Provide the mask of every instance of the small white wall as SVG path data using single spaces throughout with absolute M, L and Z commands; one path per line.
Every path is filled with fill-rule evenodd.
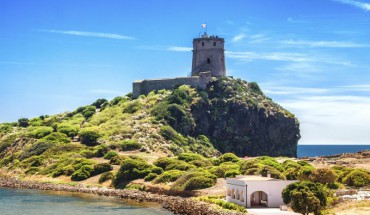
M 247 196 L 246 187 L 244 184 L 244 182 L 240 182 L 239 180 L 227 179 L 226 190 L 226 201 L 230 202 L 246 207 L 247 201 Z
M 288 180 L 277 180 L 255 181 L 247 181 L 239 180 L 232 178 L 226 178 L 226 200 L 233 203 L 249 208 L 251 207 L 251 196 L 254 192 L 258 191 L 262 191 L 267 194 L 267 206 L 271 208 L 278 208 L 282 205 L 284 205 L 282 196 L 282 192 L 285 187 L 290 184 L 297 181 L 292 180 L 286 181 Z M 242 194 L 238 199 L 237 193 Z
M 268 201 L 267 203 L 269 208 L 277 208 L 284 204 L 282 196 L 282 192 L 285 187 L 290 184 L 295 182 L 297 181 L 285 181 L 283 180 L 279 181 L 275 181 L 271 180 L 269 181 L 250 181 L 246 182 L 247 188 L 247 207 L 251 207 L 251 196 L 254 192 L 258 191 L 262 191 L 266 193 L 268 197 Z

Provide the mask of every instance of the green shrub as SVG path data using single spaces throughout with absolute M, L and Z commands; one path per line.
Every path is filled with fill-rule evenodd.
M 93 170 L 91 173 L 91 176 L 97 175 L 99 174 L 113 170 L 113 167 L 108 163 L 102 163 L 94 165 Z
M 92 173 L 93 169 L 91 166 L 87 165 L 86 165 L 84 166 L 83 166 L 71 175 L 72 182 L 73 181 L 80 181 L 85 180 L 91 176 L 91 171 Z
M 41 141 L 49 142 L 60 143 L 70 143 L 71 141 L 65 134 L 58 132 L 54 132 L 42 138 Z
M 270 173 L 272 178 L 284 180 L 286 180 L 286 178 L 283 174 L 273 167 L 269 166 L 265 166 L 260 170 L 260 174 L 265 177 L 266 177 L 268 173 Z
M 127 157 L 123 156 L 115 156 L 111 158 L 109 162 L 111 165 L 122 165 L 120 164 L 124 161 L 122 160 L 128 159 Z
M 29 128 L 33 128 L 30 133 L 31 136 L 38 139 L 42 138 L 52 133 L 53 132 L 53 128 L 45 126 L 40 126 L 36 127 L 31 127 Z
M 314 170 L 315 169 L 311 166 L 302 166 L 302 167 L 299 171 L 297 177 L 300 181 L 305 181 L 309 180 L 309 178 L 311 174 Z
M 105 145 L 99 145 L 95 147 L 94 154 L 96 157 L 103 157 L 108 151 L 109 150 L 107 146 Z
M 173 158 L 163 157 L 161 157 L 159 158 L 153 163 L 154 165 L 163 168 L 161 169 L 166 169 L 168 165 L 169 166 L 171 164 L 178 162 L 179 161 Z
M 259 170 L 259 169 L 262 165 L 255 159 L 249 159 L 251 160 L 246 160 L 241 162 L 240 165 L 240 172 L 243 174 L 247 175 L 251 175 L 251 174 L 255 173 L 250 170 L 255 169 Z
M 143 108 L 143 106 L 140 102 L 139 100 L 136 100 L 132 101 L 124 108 L 123 113 L 127 113 L 132 114 Z
M 11 125 L 7 124 L 0 124 L 0 138 L 4 135 L 5 135 L 13 131 L 13 127 Z
M 165 171 L 160 167 L 158 167 L 154 166 L 153 168 L 152 166 L 151 173 L 156 173 L 158 175 L 163 173 Z
M 5 137 L 0 141 L 0 153 L 1 153 L 5 150 L 15 141 L 16 137 L 16 135 L 9 135 Z
M 108 100 L 104 99 L 99 99 L 95 101 L 92 105 L 96 107 L 97 108 L 101 108 L 104 103 L 108 103 Z
M 195 190 L 202 189 L 206 188 L 211 187 L 215 184 L 214 180 L 211 179 L 206 177 L 200 176 L 198 177 L 194 177 L 188 180 L 185 185 L 185 190 Z
M 335 182 L 337 177 L 334 171 L 328 168 L 320 168 L 316 169 L 310 174 L 309 179 L 314 182 L 318 182 L 322 184 L 334 183 Z
M 284 171 L 284 167 L 275 159 L 271 157 L 265 156 L 261 156 L 256 159 L 258 163 L 263 165 L 265 166 L 269 166 L 275 169 L 280 172 L 283 172 Z
M 183 161 L 176 160 L 178 161 L 174 162 L 167 166 L 165 170 L 167 171 L 168 170 L 172 170 L 176 169 L 179 170 L 186 171 L 190 169 L 197 168 L 193 165 L 191 165 Z
M 234 177 L 241 174 L 240 173 L 239 171 L 234 169 L 235 170 L 229 170 L 225 172 L 224 176 L 225 178 L 228 177 Z
M 213 204 L 215 204 L 223 208 L 223 209 L 232 210 L 239 212 L 240 212 L 244 213 L 248 211 L 244 208 L 244 207 L 230 202 L 226 202 L 226 201 L 217 196 L 202 196 L 197 198 L 198 200 Z M 223 198 L 222 196 L 221 198 Z
M 214 185 L 215 184 L 217 180 L 217 176 L 214 175 L 208 172 L 207 170 L 203 169 L 195 169 L 187 172 L 177 179 L 173 185 L 172 184 L 171 190 L 184 191 L 182 190 L 190 189 L 195 181 L 196 180 L 193 180 L 190 182 L 189 183 L 190 179 L 195 178 L 207 178 L 212 180 L 214 182 L 212 183 L 202 183 L 202 187 L 205 188 L 207 188 L 203 185 L 206 185 L 210 187 Z M 204 181 L 208 182 L 211 180 L 206 180 Z
M 292 200 L 292 192 L 296 190 L 296 191 L 305 190 L 306 188 L 311 192 L 313 193 L 315 197 L 319 199 L 321 207 L 325 207 L 327 204 L 327 194 L 323 185 L 319 183 L 315 183 L 307 181 L 302 181 L 304 182 L 297 182 L 290 184 L 283 190 L 282 195 L 284 203 L 287 204 L 291 202 Z
M 99 183 L 101 183 L 105 182 L 109 180 L 112 180 L 114 176 L 112 172 L 106 172 L 102 174 L 99 179 Z
M 156 184 L 159 183 L 165 183 L 172 182 L 176 180 L 182 175 L 186 172 L 185 171 L 175 170 L 168 170 L 170 171 L 166 171 L 156 177 L 156 179 L 152 182 Z
M 226 153 L 221 156 L 215 161 L 217 165 L 218 165 L 225 162 L 231 162 L 235 163 L 240 161 L 238 157 L 232 153 Z
M 110 105 L 113 106 L 119 104 L 123 99 L 124 101 L 124 98 L 120 96 L 119 96 L 117 97 L 116 97 L 112 100 L 110 101 Z
M 370 183 L 370 174 L 364 170 L 359 169 L 355 169 L 349 173 L 344 179 L 343 182 L 349 186 L 353 186 L 358 187 L 368 186 Z
M 186 162 L 188 162 L 196 160 L 204 160 L 205 158 L 201 155 L 193 153 L 183 153 L 178 156 L 178 160 L 182 160 Z
M 142 146 L 142 144 L 138 143 L 137 140 L 126 140 L 121 143 L 120 144 L 120 149 L 123 151 L 128 151 L 137 150 L 141 148 Z
M 62 133 L 68 136 L 69 137 L 73 138 L 78 135 L 79 129 L 77 126 L 73 126 L 63 125 L 64 126 L 57 127 L 57 131 Z
M 171 141 L 175 144 L 179 146 L 182 146 L 187 144 L 187 140 L 180 134 L 175 131 L 172 127 L 168 126 L 162 126 L 160 129 L 160 133 L 166 140 Z
M 213 166 L 212 162 L 208 160 L 204 159 L 205 160 L 194 160 L 189 162 L 189 164 L 193 165 L 197 167 L 206 167 Z
M 32 156 L 36 155 L 40 155 L 50 148 L 54 145 L 53 143 L 43 142 L 37 142 L 23 152 L 19 157 L 20 160 L 23 160 Z
M 40 168 L 38 167 L 33 167 L 29 168 L 29 169 L 25 171 L 25 174 L 30 175 L 34 175 L 40 171 Z
M 104 159 L 110 160 L 112 158 L 118 156 L 118 153 L 115 151 L 109 151 L 104 155 Z
M 22 127 L 28 127 L 29 123 L 29 119 L 27 118 L 22 118 L 18 119 L 18 125 Z
M 82 144 L 84 144 L 88 146 L 93 146 L 97 144 L 97 141 L 101 136 L 98 131 L 93 130 L 89 130 L 85 129 L 86 130 L 81 130 L 79 133 L 80 139 Z
M 230 162 L 227 162 L 223 163 L 219 166 L 210 167 L 209 172 L 215 175 L 219 178 L 223 178 L 227 177 L 225 175 L 227 171 L 233 171 L 240 172 L 239 169 L 240 169 L 239 165 Z
M 158 175 L 155 173 L 150 173 L 143 179 L 146 181 L 151 181 L 155 179 Z
M 124 160 L 123 160 L 120 168 L 118 172 L 113 180 L 113 184 L 115 187 L 119 186 L 122 182 L 126 182 L 132 180 L 143 178 L 149 174 L 151 172 L 152 166 L 146 162 L 141 160 L 136 160 L 129 158 Z

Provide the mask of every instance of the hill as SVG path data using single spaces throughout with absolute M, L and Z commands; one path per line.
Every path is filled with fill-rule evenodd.
M 212 157 L 227 152 L 232 152 L 239 156 L 257 156 L 262 155 L 295 157 L 299 132 L 299 124 L 297 119 L 289 112 L 264 95 L 256 83 L 248 83 L 239 79 L 223 78 L 215 79 L 208 85 L 206 90 L 195 89 L 185 85 L 177 87 L 172 91 L 162 90 L 143 95 L 136 99 L 131 99 L 130 95 L 116 98 L 109 102 L 104 99 L 99 99 L 91 105 L 78 108 L 74 111 L 51 116 L 42 116 L 31 119 L 19 119 L 18 122 L 0 124 L 0 166 L 18 171 L 22 169 L 30 173 L 35 172 L 59 174 L 52 169 L 54 164 L 71 164 L 76 160 L 80 163 L 92 164 L 97 163 L 97 159 L 112 150 L 121 153 L 132 150 L 139 150 L 142 154 L 161 156 L 172 156 L 187 152 L 194 152 L 207 157 Z

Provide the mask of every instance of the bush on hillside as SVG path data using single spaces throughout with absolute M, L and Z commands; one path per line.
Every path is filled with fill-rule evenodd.
M 106 99 L 99 99 L 95 101 L 92 105 L 99 109 L 103 106 L 104 103 L 108 103 L 108 100 Z
M 173 182 L 176 180 L 185 173 L 185 171 L 175 170 L 168 170 L 170 171 L 166 171 L 156 177 L 156 179 L 152 182 L 156 184 L 160 183 L 164 183 Z
M 54 132 L 42 138 L 41 141 L 57 143 L 69 143 L 71 142 L 70 138 L 68 138 L 65 134 L 58 132 Z
M 187 163 L 183 161 L 176 160 L 176 162 L 174 162 L 167 166 L 165 170 L 175 170 L 173 169 L 179 170 L 186 171 L 190 169 L 196 168 L 195 166 Z
M 171 141 L 175 144 L 179 146 L 185 146 L 187 143 L 187 141 L 185 137 L 184 137 L 180 134 L 175 131 L 172 127 L 168 126 L 162 126 L 160 129 L 160 133 L 166 140 Z
M 112 172 L 106 172 L 102 174 L 99 179 L 99 183 L 102 183 L 107 181 L 113 179 L 114 176 Z
M 211 187 L 215 184 L 217 180 L 217 176 L 214 175 L 204 169 L 195 169 L 187 172 L 177 179 L 173 185 L 171 186 L 171 190 L 175 190 L 179 191 L 197 189 L 201 189 Z M 198 186 L 193 183 L 198 182 L 199 182 L 199 186 Z M 199 179 L 194 179 L 197 178 Z
M 150 173 L 143 179 L 146 181 L 151 181 L 155 179 L 158 175 L 155 173 Z
M 54 145 L 53 143 L 45 142 L 36 142 L 38 143 L 34 143 L 32 146 L 25 150 L 24 151 L 19 157 L 19 160 L 23 160 L 32 156 L 36 155 L 40 155 L 50 148 Z
M 22 127 L 28 127 L 29 123 L 29 119 L 27 118 L 22 118 L 18 119 L 18 125 Z
M 118 187 L 122 182 L 126 182 L 132 180 L 143 178 L 148 175 L 151 171 L 152 165 L 151 165 L 144 161 L 140 160 L 136 160 L 130 158 L 123 160 L 121 166 L 114 179 L 113 180 L 113 186 Z
M 208 188 L 214 186 L 215 183 L 214 180 L 211 179 L 206 177 L 200 176 L 198 177 L 194 177 L 190 179 L 186 182 L 185 187 L 184 185 L 185 190 L 196 190 Z
M 94 165 L 92 173 L 91 171 L 91 176 L 97 175 L 105 172 L 108 172 L 114 169 L 113 168 L 109 163 L 100 163 L 95 165 Z
M 161 167 L 162 169 L 166 169 L 168 165 L 169 166 L 171 164 L 178 162 L 176 159 L 172 158 L 165 157 L 161 157 L 157 159 L 153 164 L 158 167 Z
M 98 131 L 85 129 L 79 132 L 80 139 L 82 144 L 84 144 L 88 146 L 93 146 L 97 144 L 97 141 L 101 136 Z
M 136 140 L 126 140 L 122 142 L 119 145 L 121 150 L 124 151 L 128 151 L 137 150 L 141 148 L 142 148 L 142 144 L 141 144 Z
M 232 153 L 226 153 L 224 154 L 218 158 L 215 162 L 216 165 L 220 165 L 219 164 L 227 162 L 231 162 L 235 163 L 240 161 L 238 157 Z
M 102 157 L 108 152 L 109 148 L 106 145 L 102 144 L 104 145 L 99 145 L 95 147 L 93 148 L 95 148 L 94 152 L 94 156 L 98 157 Z
M 326 184 L 333 183 L 335 182 L 337 177 L 335 173 L 335 172 L 328 168 L 320 168 L 313 170 L 309 177 L 310 180 L 314 182 L 318 182 L 322 184 Z
M 71 180 L 74 181 L 80 181 L 85 180 L 91 176 L 91 171 L 92 173 L 93 169 L 91 166 L 87 165 L 83 166 L 72 174 L 71 176 Z
M 205 158 L 201 155 L 193 153 L 183 153 L 178 156 L 178 160 L 182 160 L 186 162 L 188 162 L 196 160 L 204 160 Z
M 123 114 L 124 113 L 132 114 L 143 108 L 143 104 L 138 100 L 133 100 L 135 101 L 131 101 L 123 110 Z
M 73 138 L 78 135 L 78 132 L 79 130 L 77 126 L 71 126 L 65 125 L 63 126 L 57 127 L 57 131 L 61 132 L 62 133 L 63 133 L 69 137 Z
M 53 128 L 45 126 L 39 126 L 37 127 L 32 127 L 28 128 L 32 130 L 30 132 L 31 137 L 33 137 L 39 139 L 44 137 L 52 133 L 53 132 Z
M 349 186 L 361 187 L 370 185 L 370 174 L 364 170 L 358 169 L 356 169 L 352 171 L 343 179 L 343 182 Z
M 119 104 L 123 99 L 124 101 L 124 98 L 120 96 L 119 96 L 117 97 L 116 97 L 112 100 L 110 101 L 110 105 L 113 106 Z
M 109 151 L 104 155 L 104 159 L 110 160 L 112 158 L 118 156 L 118 153 L 115 151 Z

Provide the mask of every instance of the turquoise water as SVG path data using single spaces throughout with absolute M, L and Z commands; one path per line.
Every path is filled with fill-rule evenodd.
M 310 157 L 321 156 L 338 154 L 345 153 L 352 153 L 364 150 L 370 150 L 370 145 L 298 145 L 298 157 L 305 157 L 309 156 Z
M 116 215 L 121 214 L 128 215 L 168 215 L 172 213 L 163 209 L 159 204 L 149 203 L 137 203 L 133 201 L 123 200 L 111 197 L 101 197 L 92 195 L 84 194 L 61 192 L 47 191 L 16 189 L 8 189 L 0 188 L 0 214 L 3 215 L 85 215 L 105 215 L 103 214 Z

